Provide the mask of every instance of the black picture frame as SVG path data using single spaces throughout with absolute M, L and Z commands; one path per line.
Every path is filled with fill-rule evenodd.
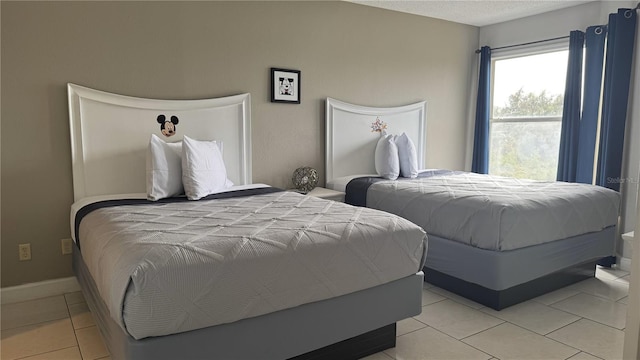
M 301 72 L 298 70 L 275 68 L 271 68 L 271 102 L 278 103 L 300 104 L 301 96 L 300 87 L 301 79 Z

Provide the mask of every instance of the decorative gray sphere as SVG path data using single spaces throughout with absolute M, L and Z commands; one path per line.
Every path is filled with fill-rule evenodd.
M 292 177 L 292 181 L 295 188 L 304 193 L 308 192 L 315 188 L 318 182 L 318 175 L 317 171 L 313 168 L 309 167 L 300 167 L 295 170 Z

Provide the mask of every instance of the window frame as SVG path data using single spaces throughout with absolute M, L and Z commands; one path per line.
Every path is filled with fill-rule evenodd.
M 492 128 L 494 123 L 515 123 L 520 122 L 524 123 L 547 122 L 562 122 L 562 115 L 556 116 L 538 116 L 534 117 L 528 116 L 522 116 L 504 117 L 496 118 L 494 115 L 494 98 L 495 88 L 496 62 L 498 61 L 550 53 L 569 50 L 569 39 L 568 38 L 555 40 L 539 44 L 513 47 L 514 48 L 493 50 L 491 58 L 490 85 L 489 129 L 488 139 L 489 147 L 489 151 L 491 151 L 492 145 Z M 489 161 L 489 171 L 491 168 L 491 164 Z

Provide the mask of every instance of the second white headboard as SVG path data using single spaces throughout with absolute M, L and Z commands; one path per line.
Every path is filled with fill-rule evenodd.
M 374 152 L 380 133 L 374 129 L 378 126 L 386 127 L 387 134 L 399 135 L 405 132 L 413 142 L 416 147 L 418 158 L 418 165 L 420 169 L 424 168 L 426 132 L 426 101 L 398 107 L 370 107 L 351 104 L 327 97 L 326 106 L 326 179 L 327 183 L 334 179 L 351 175 L 366 174 L 375 174 Z

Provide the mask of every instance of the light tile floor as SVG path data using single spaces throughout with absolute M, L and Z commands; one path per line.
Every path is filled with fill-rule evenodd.
M 426 283 L 423 289 L 423 310 L 421 314 L 398 323 L 396 347 L 370 356 L 366 360 L 472 359 L 621 359 L 625 327 L 629 274 L 623 271 L 598 267 L 595 277 L 500 311 L 496 311 Z
M 584 281 L 500 311 L 496 311 L 426 283 L 423 289 L 423 310 L 421 314 L 397 323 L 397 347 L 369 356 L 365 360 L 474 359 L 572 359 L 621 359 L 628 291 L 628 273 L 618 270 L 598 268 L 595 278 Z M 73 360 L 98 360 L 111 359 L 81 292 L 68 294 L 1 306 L 1 322 L 0 359 L 5 360 L 18 359 L 39 360 L 50 359 Z
M 16 303 L 2 305 L 0 312 L 0 359 L 5 360 L 19 359 L 32 360 L 103 360 L 110 359 L 109 354 L 105 346 L 84 298 L 80 292 L 76 292 L 63 295 Z

